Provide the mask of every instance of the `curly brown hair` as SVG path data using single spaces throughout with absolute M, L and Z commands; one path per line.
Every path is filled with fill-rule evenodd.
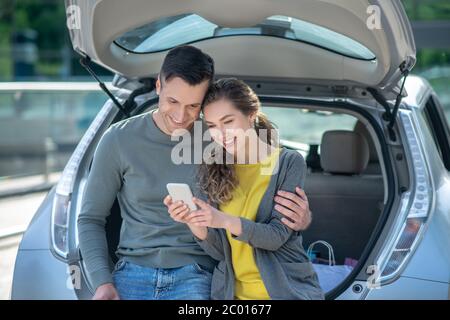
M 247 116 L 256 113 L 256 117 L 254 126 L 257 134 L 266 144 L 273 145 L 277 138 L 272 135 L 274 127 L 265 114 L 260 111 L 261 105 L 260 101 L 258 97 L 251 87 L 244 82 L 235 78 L 221 78 L 211 85 L 207 92 L 202 105 L 202 110 L 208 105 L 216 101 L 225 100 L 229 101 L 241 112 Z M 211 202 L 218 204 L 222 204 L 228 202 L 232 197 L 232 193 L 238 182 L 236 176 L 233 165 L 225 162 L 226 153 L 224 149 L 222 153 L 223 158 L 219 159 L 220 156 L 213 151 L 210 156 L 211 158 L 210 164 L 206 163 L 202 163 L 199 170 L 199 181 L 201 190 L 206 194 Z M 262 129 L 266 134 L 260 135 Z

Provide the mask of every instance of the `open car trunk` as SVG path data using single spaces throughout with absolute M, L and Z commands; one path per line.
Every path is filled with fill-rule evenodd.
M 415 64 L 415 46 L 410 25 L 400 0 L 300 0 L 268 1 L 252 0 L 168 1 L 136 0 L 129 2 L 118 0 L 66 0 L 69 30 L 74 49 L 84 57 L 130 80 L 156 77 L 168 50 L 178 45 L 192 44 L 214 57 L 216 74 L 222 76 L 233 76 L 262 83 L 261 89 L 265 88 L 264 81 L 275 82 L 274 99 L 282 97 L 302 97 L 313 105 L 328 101 L 327 108 L 346 109 L 361 114 L 364 120 L 371 116 L 362 105 L 351 104 L 344 98 L 360 98 L 381 109 L 381 105 L 388 111 L 391 106 L 386 101 L 406 95 L 400 90 L 399 81 Z M 377 240 L 395 197 L 393 166 L 390 160 L 379 162 L 372 153 L 364 171 L 330 170 L 320 162 L 308 161 L 311 171 L 308 175 L 305 187 L 313 214 L 313 221 L 309 229 L 304 232 L 304 247 L 318 240 L 328 241 L 333 247 L 338 264 L 344 264 L 347 257 L 359 262 L 347 278 L 364 280 L 366 263 Z M 108 241 L 112 259 L 116 259 L 114 252 L 117 246 L 121 222 L 119 208 L 116 201 L 107 225 Z M 383 157 L 389 154 L 388 146 L 378 120 L 368 120 L 377 136 Z M 373 134 L 368 136 L 355 126 L 349 134 L 364 138 L 373 147 Z M 342 161 L 338 144 L 330 143 L 327 152 L 340 156 L 335 162 Z M 352 283 L 347 281 L 333 293 L 333 298 Z M 320 258 L 327 258 L 326 248 L 317 247 Z M 372 94 L 380 105 L 368 96 L 367 91 Z M 307 160 L 314 158 L 314 154 L 305 154 Z M 286 87 L 289 82 L 302 85 Z M 301 105 L 292 98 L 288 103 Z M 391 122 L 395 123 L 395 112 Z
M 136 0 L 128 2 L 117 0 L 66 0 L 69 31 L 74 50 L 116 73 L 133 79 L 158 75 L 163 58 L 168 50 L 178 45 L 192 44 L 207 52 L 216 60 L 216 73 L 236 76 L 301 78 L 313 81 L 331 81 L 335 84 L 349 85 L 361 87 L 372 87 L 388 95 L 398 91 L 398 82 L 404 71 L 410 70 L 415 62 L 415 46 L 410 24 L 399 0 L 286 0 L 282 1 L 238 0 L 198 0 L 188 1 L 170 0 L 164 1 Z
M 333 248 L 336 261 L 336 265 L 348 265 L 349 274 L 334 285 L 338 292 L 333 292 L 333 298 L 345 289 L 344 280 L 357 276 L 365 264 L 376 234 L 381 228 L 382 218 L 388 211 L 387 198 L 385 193 L 387 181 L 384 181 L 383 172 L 375 145 L 373 134 L 370 134 L 365 124 L 359 120 L 355 118 L 355 124 L 345 132 L 356 137 L 362 137 L 367 143 L 368 160 L 365 167 L 354 172 L 347 168 L 344 172 L 329 171 L 327 164 L 320 160 L 320 155 L 338 153 L 343 146 L 328 142 L 326 147 L 322 144 L 319 155 L 315 152 L 316 148 L 311 145 L 306 149 L 297 149 L 294 145 L 306 145 L 298 141 L 282 141 L 285 147 L 298 150 L 306 159 L 308 170 L 305 185 L 305 189 L 313 216 L 313 221 L 309 228 L 302 233 L 305 251 L 312 243 L 320 240 L 328 242 Z M 122 221 L 120 215 L 120 210 L 117 200 L 111 209 L 111 214 L 108 218 L 106 227 L 109 250 L 113 262 L 117 261 L 115 251 L 119 242 L 120 228 Z M 315 263 L 328 263 L 329 253 L 325 246 L 318 245 L 314 247 Z M 342 154 L 337 154 L 337 160 L 351 162 L 352 158 Z M 307 109 L 312 105 L 304 106 L 292 104 L 292 109 L 297 108 Z M 344 112 L 341 108 L 336 108 L 336 113 Z M 332 130 L 327 130 L 324 134 L 330 134 Z M 277 101 L 274 97 L 271 102 Z

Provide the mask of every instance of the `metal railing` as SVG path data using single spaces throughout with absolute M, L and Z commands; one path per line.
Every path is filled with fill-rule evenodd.
M 104 103 L 107 98 L 101 90 L 96 82 L 0 82 L 0 198 L 24 194 L 28 192 L 38 192 L 48 190 L 56 183 L 51 177 L 62 170 L 84 132 Z M 30 177 L 28 183 L 20 184 L 23 177 Z M 112 84 L 107 82 L 107 87 L 114 91 Z M 33 180 L 37 184 L 29 184 Z M 11 181 L 11 189 L 7 186 Z

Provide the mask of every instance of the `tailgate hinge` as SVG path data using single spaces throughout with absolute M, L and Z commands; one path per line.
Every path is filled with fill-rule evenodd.
M 393 128 L 394 126 L 400 104 L 403 96 L 402 96 L 406 79 L 409 74 L 409 69 L 405 60 L 399 67 L 401 74 L 403 78 L 402 84 L 399 92 L 397 96 L 392 110 L 389 104 L 386 99 L 377 89 L 369 87 L 367 90 L 374 98 L 385 110 L 383 116 L 383 120 L 388 121 L 387 127 L 391 141 L 396 141 L 396 136 Z
M 88 55 L 84 55 L 81 59 L 80 57 L 80 63 L 88 72 L 99 84 L 100 87 L 108 96 L 117 107 L 126 117 L 130 117 L 130 114 L 128 110 L 124 108 L 111 92 L 95 73 L 89 65 L 91 60 Z

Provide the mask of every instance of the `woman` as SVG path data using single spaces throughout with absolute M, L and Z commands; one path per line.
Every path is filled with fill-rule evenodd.
M 281 222 L 282 216 L 274 202 L 275 193 L 280 189 L 293 192 L 298 185 L 303 187 L 305 178 L 306 168 L 303 157 L 297 152 L 277 147 L 274 129 L 270 122 L 260 111 L 260 101 L 250 87 L 243 82 L 233 78 L 220 79 L 208 90 L 202 107 L 205 121 L 214 140 L 221 147 L 213 151 L 207 164 L 202 165 L 200 171 L 200 186 L 208 198 L 208 203 L 195 197 L 194 201 L 200 209 L 191 212 L 185 204 L 171 201 L 169 195 L 166 201 L 170 214 L 176 221 L 186 223 L 203 249 L 219 262 L 214 270 L 211 289 L 211 299 L 323 299 L 323 293 L 319 285 L 318 279 L 302 246 L 302 238 L 300 234 L 290 229 Z

